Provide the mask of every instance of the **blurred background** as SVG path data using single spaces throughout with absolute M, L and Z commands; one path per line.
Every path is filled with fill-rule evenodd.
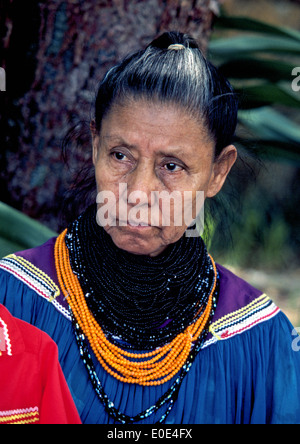
M 144 46 L 164 30 L 179 30 L 192 35 L 212 62 L 219 67 L 235 86 L 241 102 L 236 144 L 242 156 L 223 192 L 211 205 L 206 240 L 215 259 L 231 268 L 239 275 L 270 295 L 288 315 L 295 325 L 300 325 L 300 190 L 299 183 L 300 161 L 300 0 L 83 0 L 0 0 L 0 66 L 6 70 L 6 92 L 0 92 L 0 256 L 37 245 L 62 229 L 61 207 L 67 191 L 73 184 L 74 178 L 83 165 L 90 161 L 91 148 L 89 136 L 82 134 L 68 157 L 67 165 L 62 157 L 62 141 L 70 127 L 80 122 L 89 124 L 98 83 L 106 71 L 128 53 Z M 299 67 L 298 75 L 292 74 L 295 67 Z

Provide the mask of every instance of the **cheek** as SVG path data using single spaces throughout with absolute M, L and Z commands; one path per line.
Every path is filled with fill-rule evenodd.
M 208 175 L 205 175 L 205 177 L 202 176 L 196 180 L 187 184 L 183 191 L 181 191 L 181 198 L 180 205 L 176 206 L 176 204 L 173 209 L 174 219 L 175 224 L 188 227 L 197 217 L 203 210 L 204 204 L 205 199 L 208 187 L 209 179 Z M 180 220 L 182 222 L 180 225 Z
M 193 200 L 192 204 L 193 208 L 194 209 L 204 204 L 204 201 L 209 191 L 211 186 L 211 182 L 213 181 L 214 174 L 211 165 L 210 165 L 200 174 L 198 176 L 194 182 L 193 187 Z
M 97 196 L 96 200 L 97 204 L 97 221 L 99 225 L 105 227 L 116 224 L 116 211 L 118 199 L 118 183 L 112 182 L 110 175 L 107 174 L 107 169 L 103 168 L 98 162 L 95 168 L 95 174 L 97 189 Z
M 118 183 L 118 181 L 113 176 L 110 172 L 108 165 L 105 165 L 103 161 L 99 160 L 96 165 L 95 168 L 95 174 L 98 192 L 103 191 L 110 190 L 114 190 L 114 189 Z

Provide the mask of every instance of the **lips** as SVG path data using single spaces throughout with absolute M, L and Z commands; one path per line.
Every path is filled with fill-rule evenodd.
M 129 228 L 130 227 L 137 228 L 151 228 L 151 225 L 150 225 L 146 223 L 137 223 L 133 222 L 135 223 L 128 223 Z
M 123 220 L 117 219 L 117 225 L 122 226 L 152 226 L 146 221 L 140 221 L 136 219 L 128 220 L 127 221 Z
M 134 221 L 129 221 L 125 222 L 123 221 L 119 221 L 118 226 L 123 227 L 139 228 L 152 228 L 155 226 L 150 225 L 146 222 L 138 221 L 140 222 Z

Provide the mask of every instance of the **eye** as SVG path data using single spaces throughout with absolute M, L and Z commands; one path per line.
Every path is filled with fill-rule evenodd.
M 167 171 L 171 172 L 175 172 L 180 171 L 184 168 L 179 165 L 175 163 L 171 162 L 166 164 L 165 163 L 164 167 Z
M 121 152 L 113 152 L 112 155 L 116 160 L 121 161 L 126 159 L 127 158 L 126 155 Z

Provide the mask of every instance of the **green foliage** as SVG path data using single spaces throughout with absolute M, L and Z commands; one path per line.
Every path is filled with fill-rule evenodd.
M 221 240 L 212 239 L 212 249 L 226 261 L 236 265 L 256 267 L 273 267 L 278 268 L 288 266 L 288 262 L 299 263 L 299 248 L 300 244 L 299 231 L 296 226 L 299 219 L 298 205 L 300 198 L 299 186 L 288 189 L 295 182 L 300 170 L 300 122 L 299 118 L 300 100 L 300 93 L 292 89 L 293 76 L 292 72 L 295 67 L 300 65 L 300 32 L 285 27 L 273 26 L 260 21 L 242 17 L 233 17 L 221 16 L 216 22 L 216 28 L 209 47 L 210 58 L 231 82 L 240 98 L 240 109 L 238 119 L 237 146 L 241 151 L 267 162 L 269 169 L 260 171 L 258 182 L 254 184 L 239 172 L 238 178 L 233 179 L 233 185 L 240 195 L 241 207 L 232 205 L 231 211 L 235 213 L 231 219 L 230 228 L 233 240 L 233 250 L 223 245 Z M 289 165 L 287 176 L 277 180 L 272 170 L 277 171 L 279 165 Z M 271 185 L 267 188 L 263 183 L 273 178 Z M 249 160 L 253 170 L 257 169 L 255 161 Z
M 278 141 L 291 142 L 293 155 L 297 154 L 300 162 L 300 126 L 293 122 L 299 114 L 300 106 L 300 93 L 293 91 L 292 86 L 293 77 L 292 70 L 299 65 L 300 55 L 300 32 L 286 28 L 273 26 L 259 21 L 242 17 L 229 17 L 223 16 L 216 21 L 216 29 L 242 31 L 242 35 L 236 35 L 224 38 L 213 38 L 210 44 L 209 50 L 211 58 L 218 66 L 225 76 L 230 79 L 236 91 L 241 96 L 241 111 L 239 115 L 239 120 L 253 135 L 253 142 L 264 140 L 264 151 L 269 151 L 268 146 L 265 142 L 276 142 L 276 149 L 290 151 L 286 145 L 278 146 Z M 274 148 L 270 155 L 277 157 Z
M 40 223 L 32 219 L 20 212 L 1 202 L 0 203 L 0 258 L 8 254 L 18 251 L 34 247 L 44 243 L 50 238 L 57 234 Z

